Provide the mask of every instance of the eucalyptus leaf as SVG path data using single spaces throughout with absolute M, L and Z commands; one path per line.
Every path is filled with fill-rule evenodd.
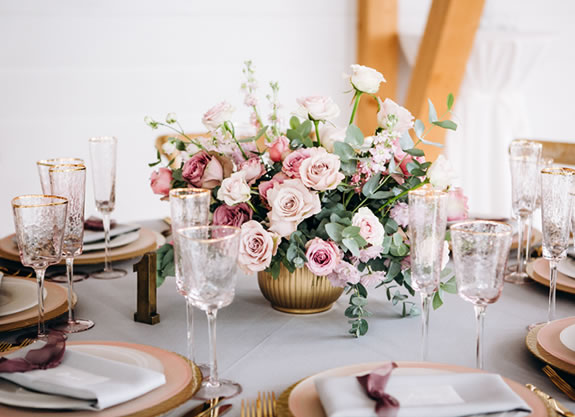
M 299 127 L 300 123 L 300 121 L 298 117 L 297 116 L 293 116 L 290 118 L 289 125 L 290 123 L 290 128 L 295 130 L 296 129 Z
M 359 247 L 357 243 L 354 239 L 348 238 L 343 238 L 342 242 L 350 251 L 354 256 L 359 256 Z
M 415 122 L 414 126 L 414 130 L 418 138 L 421 139 L 421 135 L 422 136 L 425 129 L 425 127 L 422 121 L 418 119 Z
M 434 310 L 438 309 L 442 304 L 443 306 L 443 301 L 439 293 L 439 291 L 436 291 L 433 297 L 432 304 Z
M 356 226 L 347 226 L 342 232 L 342 236 L 345 238 L 352 238 L 358 235 L 360 231 L 360 227 Z
M 429 118 L 429 122 L 432 123 L 436 122 L 438 119 L 436 110 L 431 100 L 429 99 L 428 98 L 429 110 L 428 114 Z
M 357 148 L 363 145 L 364 139 L 363 133 L 361 131 L 358 127 L 353 124 L 350 124 L 346 130 L 346 133 L 345 142 Z
M 325 229 L 330 238 L 336 242 L 341 242 L 343 238 L 343 231 L 345 227 L 337 223 L 332 223 L 325 224 Z
M 411 148 L 404 151 L 410 155 L 417 157 L 421 157 L 425 155 L 423 150 L 416 148 Z
M 345 162 L 355 158 L 355 152 L 353 148 L 348 144 L 344 142 L 335 142 L 334 145 L 334 153 L 340 157 L 341 161 Z
M 451 110 L 454 103 L 454 97 L 452 93 L 449 93 L 447 99 L 447 108 L 449 112 Z
M 447 129 L 456 131 L 455 130 L 457 129 L 457 124 L 451 120 L 445 120 L 441 121 L 437 121 L 433 122 L 434 125 Z
M 400 137 L 399 142 L 402 150 L 410 149 L 414 147 L 414 143 L 409 133 L 410 132 L 406 132 Z
M 371 177 L 364 185 L 362 189 L 362 194 L 367 197 L 370 197 L 375 191 L 379 185 L 379 182 L 381 178 L 381 174 L 377 172 L 377 174 Z

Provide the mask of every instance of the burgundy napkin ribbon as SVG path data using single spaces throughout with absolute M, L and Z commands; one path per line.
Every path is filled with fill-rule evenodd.
M 24 357 L 9 359 L 5 357 L 0 358 L 0 372 L 5 372 L 9 373 L 18 372 L 23 372 L 40 369 L 47 369 L 56 367 L 61 363 L 65 350 L 65 337 L 63 333 L 59 332 L 51 332 L 47 337 L 47 342 L 42 348 L 29 350 Z
M 85 220 L 84 224 L 84 228 L 88 230 L 99 231 L 103 231 L 104 229 L 103 224 L 103 220 L 100 218 L 93 216 L 92 216 Z M 116 225 L 116 223 L 113 219 L 110 224 L 110 228 L 113 229 Z
M 397 415 L 400 405 L 397 399 L 388 394 L 385 393 L 385 388 L 393 370 L 398 365 L 394 362 L 391 362 L 365 375 L 356 377 L 360 384 L 370 398 L 376 401 L 376 405 L 375 410 L 378 417 L 394 417 Z

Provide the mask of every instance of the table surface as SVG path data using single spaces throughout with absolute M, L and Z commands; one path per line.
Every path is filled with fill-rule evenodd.
M 255 399 L 259 391 L 275 391 L 276 395 L 298 380 L 326 369 L 359 363 L 390 360 L 399 361 L 418 361 L 420 352 L 420 317 L 401 318 L 399 306 L 394 308 L 386 299 L 383 289 L 371 289 L 368 309 L 374 314 L 369 319 L 369 333 L 357 339 L 347 335 L 348 325 L 344 312 L 348 300 L 344 294 L 330 311 L 312 315 L 292 315 L 273 310 L 260 293 L 255 276 L 239 276 L 234 303 L 218 312 L 217 331 L 218 363 L 221 377 L 239 382 L 244 392 L 229 401 L 235 405 L 230 415 L 240 415 L 240 399 Z M 94 320 L 96 326 L 87 332 L 70 335 L 69 340 L 114 340 L 152 345 L 182 354 L 186 352 L 185 300 L 176 291 L 174 279 L 169 279 L 158 289 L 157 300 L 161 323 L 150 325 L 134 322 L 133 317 L 136 307 L 136 279 L 130 261 L 116 264 L 130 271 L 126 277 L 114 280 L 87 279 L 73 285 L 78 296 L 76 317 Z M 498 302 L 488 307 L 485 322 L 485 367 L 487 371 L 497 373 L 523 384 L 531 383 L 552 395 L 571 409 L 575 409 L 575 404 L 553 386 L 541 370 L 543 364 L 532 356 L 525 345 L 526 325 L 546 320 L 549 289 L 533 282 L 525 285 L 506 284 Z M 475 319 L 472 305 L 455 295 L 445 294 L 443 306 L 431 314 L 429 336 L 429 361 L 471 367 L 475 366 Z M 208 362 L 207 320 L 203 311 L 195 310 L 196 362 Z M 575 296 L 558 292 L 557 297 L 557 319 L 575 314 Z M 169 415 L 179 416 L 197 403 L 192 400 Z M 160 222 L 150 222 L 157 229 L 163 227 Z

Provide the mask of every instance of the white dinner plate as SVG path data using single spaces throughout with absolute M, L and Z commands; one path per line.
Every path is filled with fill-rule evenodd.
M 0 403 L 11 406 L 40 409 L 77 409 L 86 404 L 86 401 L 63 396 L 42 393 L 28 390 L 15 384 L 0 378 Z M 132 365 L 143 367 L 164 373 L 164 368 L 160 360 L 145 352 L 120 346 L 83 344 L 81 345 L 67 345 L 66 349 Z
M 570 350 L 575 352 L 575 324 L 568 326 L 561 331 L 559 337 L 560 335 L 560 340 L 562 344 Z
M 558 263 L 558 271 L 567 277 L 575 279 L 575 260 L 572 259 L 568 257 L 565 258 Z
M 140 234 L 140 230 L 135 231 L 119 235 L 110 239 L 110 248 L 114 248 L 124 246 L 138 240 Z M 92 243 L 85 243 L 83 246 L 83 252 L 96 251 L 105 249 L 105 241 L 99 241 Z
M 139 230 L 142 227 L 138 224 L 116 224 L 110 231 L 110 238 L 135 231 Z M 99 242 L 104 240 L 104 231 L 85 230 L 83 240 L 84 244 Z
M 9 277 L 4 277 L 0 291 L 0 316 L 4 316 L 20 312 L 36 306 L 38 303 L 37 286 L 36 281 L 20 279 Z M 44 299 L 46 296 L 46 290 L 44 290 Z

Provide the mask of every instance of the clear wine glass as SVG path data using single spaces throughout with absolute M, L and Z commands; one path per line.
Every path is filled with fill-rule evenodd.
M 68 202 L 68 209 L 66 227 L 63 240 L 62 255 L 66 261 L 66 269 L 68 280 L 68 318 L 67 322 L 53 327 L 59 330 L 68 333 L 75 333 L 87 330 L 94 326 L 94 322 L 90 320 L 75 318 L 73 310 L 73 268 L 74 258 L 82 253 L 83 247 L 86 167 L 84 165 L 64 164 L 50 167 L 49 172 L 51 191 L 53 194 L 67 198 Z
M 46 195 L 52 195 L 50 182 L 49 171 L 51 166 L 63 164 L 85 165 L 84 160 L 80 158 L 66 157 L 58 158 L 44 159 L 36 162 L 43 194 Z M 59 273 L 45 278 L 51 281 L 61 283 L 67 283 L 68 278 L 67 273 Z M 87 278 L 89 274 L 77 271 L 76 270 L 73 276 L 73 281 L 76 282 L 81 281 Z
M 476 342 L 476 367 L 483 370 L 483 350 L 484 317 L 487 305 L 496 302 L 501 294 L 504 282 L 504 274 L 512 239 L 512 227 L 506 224 L 492 221 L 477 220 L 458 223 L 450 227 L 451 238 L 458 294 L 465 300 L 474 304 L 477 325 Z
M 62 245 L 67 217 L 68 200 L 63 197 L 47 195 L 26 195 L 17 197 L 12 200 L 13 213 L 20 258 L 23 265 L 32 267 L 35 271 L 38 287 L 38 330 L 37 334 L 39 339 L 46 337 L 46 330 L 44 320 L 44 278 L 47 267 L 58 263 L 62 257 Z
M 533 211 L 534 211 L 537 194 L 537 187 L 539 179 L 539 159 L 541 155 L 542 148 L 542 144 L 536 142 L 524 140 L 513 140 L 509 147 L 509 156 L 512 184 L 512 204 L 513 214 L 517 221 L 518 233 L 517 263 L 516 270 L 505 276 L 505 281 L 510 283 L 519 284 L 523 284 L 529 281 L 527 273 L 525 271 L 525 264 L 527 257 L 523 255 L 529 251 L 531 235 L 528 227 L 527 239 L 524 239 L 525 226 L 530 224 Z M 524 241 L 526 247 L 524 250 Z
M 527 231 L 527 242 L 528 242 L 525 255 L 525 262 L 526 266 L 530 261 L 531 249 L 531 238 L 533 226 L 533 215 L 537 210 L 541 208 L 541 171 L 546 168 L 551 168 L 554 164 L 554 159 L 546 157 L 541 157 L 538 164 L 539 175 L 538 182 L 536 188 L 536 197 L 534 210 L 530 218 Z
M 196 393 L 195 398 L 206 400 L 219 397 L 230 398 L 240 393 L 242 389 L 240 385 L 231 381 L 219 379 L 218 375 L 216 355 L 216 316 L 219 309 L 228 305 L 232 302 L 235 294 L 237 264 L 240 236 L 240 229 L 232 226 L 197 226 L 177 230 L 178 240 L 176 256 L 181 267 L 186 281 L 185 285 L 188 289 L 187 297 L 191 300 L 192 305 L 205 311 L 208 319 L 210 354 L 210 376 L 203 381 L 200 390 Z
M 211 195 L 210 190 L 193 188 L 171 189 L 169 194 L 170 202 L 172 232 L 174 248 L 178 246 L 178 234 L 175 232 L 179 229 L 195 226 L 209 225 L 209 220 Z M 185 279 L 181 263 L 175 256 L 176 283 L 178 292 L 185 297 L 186 303 L 187 337 L 187 351 L 188 359 L 196 364 L 200 369 L 205 378 L 209 372 L 209 365 L 196 363 L 195 360 L 193 335 L 194 335 L 194 310 L 191 301 L 187 296 L 189 289 L 188 285 L 189 281 Z M 173 251 L 176 253 L 177 249 Z
M 448 193 L 424 188 L 408 192 L 409 212 L 409 234 L 411 249 L 411 286 L 420 293 L 422 309 L 422 339 L 421 360 L 427 360 L 428 346 L 429 306 L 435 292 L 439 288 L 441 269 L 441 262 L 444 245 L 447 220 L 447 205 Z
M 110 217 L 115 207 L 116 164 L 117 140 L 115 137 L 95 137 L 89 139 L 90 153 L 92 166 L 91 170 L 92 174 L 96 206 L 98 210 L 102 215 L 103 219 L 105 242 L 105 252 L 104 269 L 91 274 L 91 278 L 102 279 L 113 279 L 120 278 L 126 275 L 128 271 L 113 268 L 109 258 L 110 234 Z
M 547 323 L 555 319 L 556 293 L 557 269 L 558 262 L 565 258 L 569 240 L 572 201 L 571 194 L 572 188 L 575 183 L 575 170 L 562 167 L 554 167 L 541 170 L 541 205 L 543 241 L 542 246 L 543 257 L 549 261 L 550 271 L 550 288 L 548 314 Z

